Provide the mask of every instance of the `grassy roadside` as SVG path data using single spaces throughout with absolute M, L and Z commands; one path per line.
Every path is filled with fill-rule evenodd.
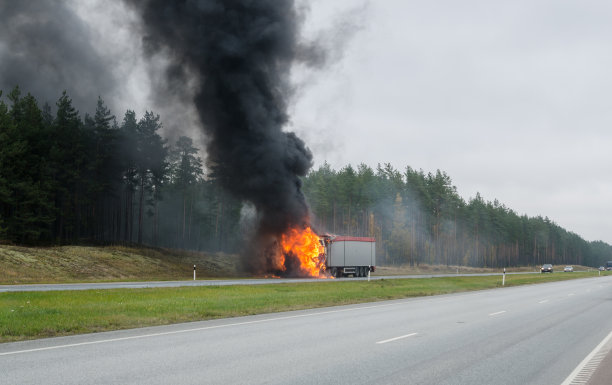
M 348 304 L 477 290 L 501 287 L 501 276 L 480 277 L 459 277 L 362 281 L 337 281 L 329 280 L 313 283 L 307 283 L 241 286 L 192 287 L 153 289 L 128 289 L 73 291 L 0 293 L 0 342 L 5 342 L 65 335 L 95 332 L 257 314 Z M 512 286 L 598 276 L 597 271 L 584 273 L 511 275 L 506 277 L 506 286 Z
M 109 246 L 69 246 L 47 247 L 28 247 L 0 245 L 0 284 L 58 283 L 81 282 L 164 280 L 183 280 L 192 278 L 194 263 L 198 268 L 198 277 L 204 278 L 227 277 L 237 277 L 238 256 L 220 253 L 216 254 L 147 247 Z
M 169 280 L 190 280 L 193 273 L 193 264 L 197 265 L 197 278 L 214 278 L 247 277 L 239 271 L 240 257 L 235 254 L 192 252 L 183 250 L 146 247 L 133 247 L 117 245 L 111 246 L 77 246 L 31 247 L 0 245 L 0 285 L 7 284 L 58 283 Z M 377 266 L 374 276 L 414 274 L 444 274 L 499 273 L 501 269 L 458 266 L 434 265 L 421 264 L 417 266 Z M 516 272 L 539 271 L 539 266 L 509 268 L 507 272 Z M 577 271 L 590 269 L 588 267 L 574 266 Z M 554 266 L 559 270 L 563 266 Z

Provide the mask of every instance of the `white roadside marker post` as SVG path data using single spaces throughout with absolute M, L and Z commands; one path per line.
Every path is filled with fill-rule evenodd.
M 195 282 L 196 278 L 196 266 L 194 263 L 193 270 L 193 279 Z
M 370 282 L 370 276 L 371 266 L 369 266 L 368 269 L 368 282 Z
M 503 273 L 502 286 L 505 286 L 505 280 L 506 272 L 506 268 L 504 267 Z

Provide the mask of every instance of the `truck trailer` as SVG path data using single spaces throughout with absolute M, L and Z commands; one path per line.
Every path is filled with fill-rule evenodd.
M 354 277 L 366 277 L 370 271 L 375 271 L 375 239 L 371 237 L 362 237 L 340 236 L 326 234 L 319 237 L 324 248 L 326 270 L 333 276 L 338 277 L 342 277 L 350 275 Z

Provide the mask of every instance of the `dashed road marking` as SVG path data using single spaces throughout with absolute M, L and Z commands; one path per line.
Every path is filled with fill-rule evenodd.
M 209 330 L 227 328 L 246 325 L 266 323 L 284 320 L 311 317 L 322 315 L 347 312 L 386 307 L 391 307 L 401 305 L 405 305 L 409 301 L 401 301 L 392 303 L 382 304 L 378 304 L 367 306 L 359 306 L 327 311 L 313 312 L 309 313 L 276 317 L 260 319 L 256 320 L 230 323 L 192 328 L 167 331 L 155 333 L 134 335 L 130 336 L 113 338 L 60 345 L 56 345 L 36 348 L 4 352 L 0 352 L 0 356 L 4 356 L 28 353 L 51 350 L 84 346 L 109 343 L 121 341 L 141 339 L 162 336 L 178 334 L 197 332 Z
M 412 333 L 397 337 L 391 338 L 389 339 L 376 342 L 376 344 L 383 344 L 410 337 L 419 334 L 415 332 L 416 333 Z
M 489 316 L 493 316 L 501 314 L 508 312 L 504 310 L 496 312 L 493 313 L 490 313 Z

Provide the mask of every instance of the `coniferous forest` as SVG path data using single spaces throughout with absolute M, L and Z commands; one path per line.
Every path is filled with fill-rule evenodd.
M 6 94 L 0 94 L 0 242 L 29 245 L 85 244 L 138 244 L 203 251 L 239 252 L 242 246 L 241 212 L 244 204 L 226 193 L 206 171 L 197 143 L 185 135 L 170 143 L 162 137 L 162 118 L 150 110 L 139 116 L 129 109 L 121 117 L 113 115 L 101 98 L 92 102 L 93 113 L 80 114 L 65 91 L 52 107 L 47 103 L 41 106 L 31 94 L 23 94 L 17 87 Z M 363 164 L 334 170 L 326 163 L 307 174 L 303 181 L 303 190 L 310 205 L 316 231 L 357 236 L 374 236 L 377 241 L 378 264 L 437 264 L 494 267 L 528 265 L 535 266 L 543 263 L 597 266 L 612 258 L 612 246 L 600 241 L 590 242 L 546 218 L 520 215 L 496 200 L 488 202 L 478 194 L 466 202 L 458 193 L 449 176 L 442 171 L 426 172 L 408 167 L 400 170 L 387 163 L 374 168 Z

